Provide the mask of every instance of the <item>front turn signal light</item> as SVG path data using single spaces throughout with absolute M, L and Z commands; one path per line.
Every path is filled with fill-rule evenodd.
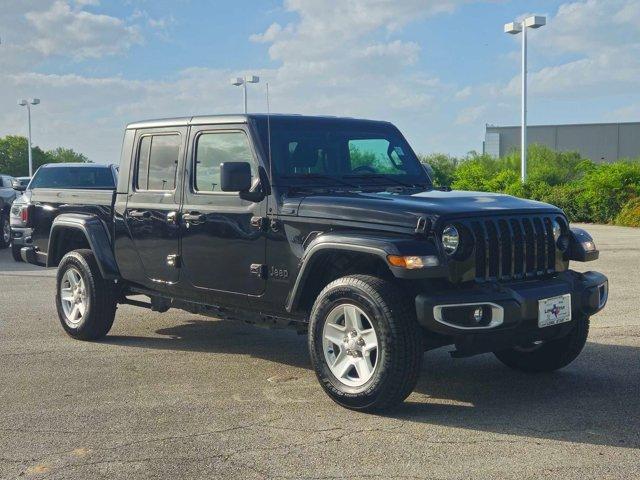
M 419 269 L 429 267 L 434 267 L 439 265 L 438 257 L 433 255 L 425 256 L 406 256 L 388 255 L 387 259 L 390 265 L 407 269 Z

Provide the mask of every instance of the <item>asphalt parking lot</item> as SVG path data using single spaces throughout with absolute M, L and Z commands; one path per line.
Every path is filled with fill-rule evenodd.
M 601 260 L 584 266 L 604 272 L 610 278 L 610 298 L 607 310 L 593 318 L 590 339 L 582 355 L 570 367 L 551 375 L 531 376 L 510 371 L 490 355 L 451 360 L 446 349 L 427 353 L 418 387 L 401 409 L 383 416 L 354 413 L 336 406 L 321 390 L 310 367 L 305 338 L 288 331 L 272 331 L 231 322 L 213 320 L 178 311 L 159 314 L 126 306 L 120 308 L 109 338 L 99 343 L 72 341 L 58 324 L 54 303 L 54 272 L 12 262 L 9 251 L 0 251 L 0 478 L 110 479 L 155 478 L 405 478 L 598 478 L 638 478 L 640 467 L 640 229 L 589 226 L 601 250 Z

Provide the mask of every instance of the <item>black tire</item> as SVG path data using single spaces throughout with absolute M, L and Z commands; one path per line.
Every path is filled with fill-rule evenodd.
M 12 251 L 12 255 L 15 262 L 23 262 L 23 260 L 21 256 L 21 246 L 12 245 L 11 249 Z
M 575 326 L 569 334 L 561 338 L 542 343 L 539 347 L 530 349 L 520 347 L 494 352 L 495 356 L 504 364 L 514 369 L 529 373 L 551 372 L 567 366 L 577 358 L 586 344 L 589 330 L 589 317 L 582 315 L 575 319 Z
M 402 402 L 413 390 L 417 381 L 424 351 L 421 331 L 417 323 L 413 304 L 395 284 L 376 277 L 365 275 L 352 275 L 335 280 L 325 287 L 316 300 L 311 312 L 308 338 L 310 355 L 317 376 L 326 393 L 337 403 L 346 408 L 363 411 L 381 411 L 392 407 Z M 350 386 L 341 381 L 332 373 L 325 356 L 323 341 L 323 330 L 329 314 L 337 307 L 344 304 L 354 305 L 364 312 L 376 333 L 378 346 L 376 362 L 371 378 L 361 386 Z
M 7 239 L 5 233 L 7 228 L 10 233 L 10 223 L 9 214 L 3 211 L 4 212 L 0 212 L 0 249 L 8 248 L 11 242 L 10 234 Z
M 71 251 L 65 255 L 58 266 L 56 289 L 56 305 L 60 321 L 64 329 L 71 337 L 82 340 L 96 340 L 105 336 L 111 328 L 114 320 L 117 304 L 114 285 L 103 278 L 92 251 L 87 249 Z M 65 276 L 70 269 L 74 269 L 81 276 L 85 289 L 85 312 L 76 325 L 69 321 L 62 305 L 61 293 Z

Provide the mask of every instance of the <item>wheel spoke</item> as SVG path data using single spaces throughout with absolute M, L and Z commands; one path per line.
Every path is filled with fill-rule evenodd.
M 331 323 L 326 323 L 324 331 L 324 337 L 331 342 L 336 345 L 341 345 L 343 339 L 345 335 L 346 329 L 345 327 Z
M 344 350 L 341 350 L 333 364 L 332 367 L 338 378 L 343 378 L 347 374 L 349 370 L 352 365 L 351 357 L 348 356 Z
M 64 301 L 69 302 L 73 301 L 73 294 L 71 290 L 71 288 L 62 288 L 61 291 L 61 300 Z
M 365 343 L 364 348 L 365 351 L 368 352 L 372 350 L 377 348 L 377 337 L 375 333 L 374 329 L 370 328 L 372 329 L 365 330 L 361 332 L 361 336 Z
M 360 325 L 359 314 L 355 306 L 351 305 L 345 305 L 343 309 L 344 315 L 345 326 L 349 329 L 354 329 L 358 331 L 360 330 Z
M 373 370 L 373 367 L 370 361 L 370 356 L 364 356 L 357 359 L 354 363 L 354 365 L 360 379 L 367 379 L 371 374 Z
M 77 317 L 79 314 L 79 309 L 77 304 L 75 304 L 72 309 L 69 315 L 70 320 L 74 322 L 77 321 Z
M 67 278 L 71 287 L 74 288 L 76 287 L 78 283 L 76 278 L 75 276 L 75 272 L 72 271 L 74 270 L 69 270 L 67 273 Z

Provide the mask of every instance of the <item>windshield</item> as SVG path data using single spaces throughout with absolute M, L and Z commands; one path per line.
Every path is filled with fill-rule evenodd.
M 40 188 L 83 189 L 112 189 L 116 187 L 111 167 L 71 167 L 43 167 L 38 170 L 32 180 L 29 186 L 30 189 Z
M 423 168 L 408 144 L 397 129 L 388 123 L 342 119 L 312 118 L 287 118 L 271 117 L 271 152 L 275 177 L 278 183 L 291 184 L 312 184 L 318 186 L 414 186 L 429 186 L 430 182 Z M 266 119 L 260 118 L 257 124 L 267 152 L 268 140 L 266 130 Z

